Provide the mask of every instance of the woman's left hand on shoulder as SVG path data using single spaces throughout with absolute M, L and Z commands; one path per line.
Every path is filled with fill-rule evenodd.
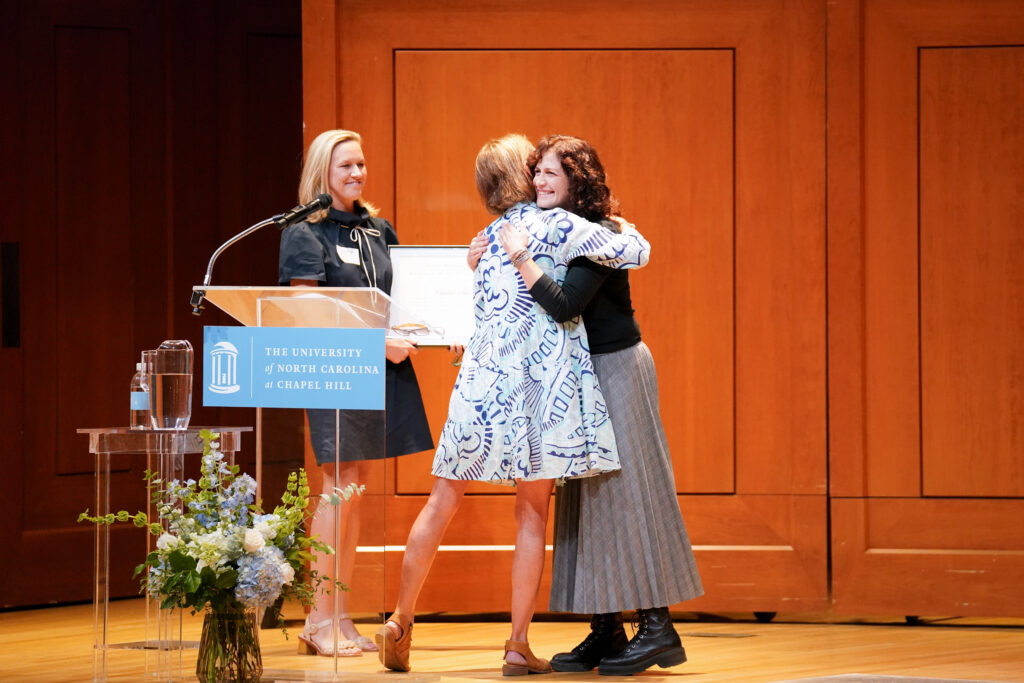
M 529 233 L 522 226 L 512 222 L 507 222 L 498 231 L 498 235 L 506 254 L 510 256 L 520 250 L 528 247 L 529 241 Z
M 488 238 L 485 231 L 481 230 L 471 241 L 469 247 L 467 255 L 467 263 L 472 270 L 475 270 L 480 260 L 486 249 L 488 242 Z

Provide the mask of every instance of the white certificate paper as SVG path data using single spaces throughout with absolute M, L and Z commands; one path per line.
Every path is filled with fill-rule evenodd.
M 390 250 L 393 272 L 391 294 L 392 304 L 389 337 L 407 339 L 421 345 L 434 345 L 467 344 L 474 328 L 473 303 L 473 273 L 467 265 L 468 246 L 415 246 L 391 245 Z

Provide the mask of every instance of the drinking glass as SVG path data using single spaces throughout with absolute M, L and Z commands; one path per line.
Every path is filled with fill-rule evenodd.
M 150 418 L 154 429 L 168 430 L 173 429 L 187 429 L 191 414 L 192 376 L 193 370 L 193 348 L 189 340 L 166 340 L 153 352 L 150 373 L 150 397 L 151 407 Z

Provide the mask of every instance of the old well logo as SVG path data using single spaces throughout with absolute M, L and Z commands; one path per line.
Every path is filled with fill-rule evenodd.
M 209 353 L 211 368 L 211 382 L 208 388 L 212 392 L 220 394 L 232 394 L 237 392 L 241 389 L 237 382 L 237 366 L 238 350 L 233 344 L 227 341 L 221 341 L 212 346 Z

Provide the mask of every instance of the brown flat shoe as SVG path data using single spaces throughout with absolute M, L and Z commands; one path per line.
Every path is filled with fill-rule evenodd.
M 397 612 L 387 619 L 386 623 L 377 630 L 375 638 L 378 649 L 378 654 L 381 664 L 390 670 L 406 672 L 410 670 L 411 631 L 413 626 L 413 620 Z M 387 626 L 387 622 L 392 622 L 400 627 L 402 631 L 401 636 L 395 636 L 394 632 Z
M 510 663 L 505 661 L 502 667 L 502 675 L 509 676 L 551 673 L 552 669 L 548 661 L 534 656 L 527 642 L 507 640 L 505 646 L 505 657 L 510 652 L 515 652 L 521 655 L 526 660 L 525 664 Z

